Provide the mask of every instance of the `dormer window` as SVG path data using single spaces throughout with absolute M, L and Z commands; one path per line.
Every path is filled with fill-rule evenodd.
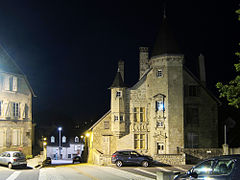
M 62 143 L 66 143 L 66 137 L 64 135 L 62 138 Z
M 162 77 L 163 76 L 162 69 L 158 69 L 157 72 L 156 76 L 158 77 Z
M 79 139 L 76 135 L 75 139 L 75 143 L 78 143 L 79 141 Z
M 55 143 L 55 137 L 53 136 L 51 136 L 51 143 Z
M 122 96 L 122 92 L 121 91 L 117 91 L 116 93 L 116 97 L 121 97 Z

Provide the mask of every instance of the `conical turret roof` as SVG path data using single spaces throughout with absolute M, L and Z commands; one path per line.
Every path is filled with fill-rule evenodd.
M 160 30 L 158 34 L 152 51 L 152 55 L 150 56 L 156 56 L 164 54 L 181 54 L 181 52 L 175 38 L 174 37 L 170 27 L 168 21 L 166 17 L 164 17 L 162 22 L 160 26 Z
M 120 74 L 119 69 L 112 84 L 110 87 L 110 90 L 112 88 L 127 87 L 124 82 L 122 78 L 121 73 Z

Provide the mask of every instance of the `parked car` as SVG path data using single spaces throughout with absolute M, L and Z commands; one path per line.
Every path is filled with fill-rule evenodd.
M 7 151 L 0 154 L 0 164 L 2 165 L 6 165 L 11 169 L 16 166 L 20 166 L 27 167 L 27 162 L 25 156 L 22 152 L 18 151 Z
M 120 150 L 122 151 L 117 151 L 113 154 L 111 159 L 113 164 L 116 164 L 117 167 L 121 167 L 123 165 L 131 165 L 129 164 L 136 165 L 142 165 L 143 167 L 147 167 L 152 164 L 153 160 L 153 158 L 152 157 L 140 154 L 137 152 L 133 150 Z
M 73 159 L 73 164 L 77 162 L 81 163 L 82 162 L 82 158 L 79 156 L 75 156 Z
M 175 180 L 197 179 L 204 179 L 225 180 L 239 180 L 240 176 L 240 155 L 224 155 L 226 156 L 221 156 L 207 159 L 194 166 L 188 171 L 186 173 L 177 175 L 174 179 Z

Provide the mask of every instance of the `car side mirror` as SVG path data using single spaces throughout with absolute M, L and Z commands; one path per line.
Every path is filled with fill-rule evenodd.
M 198 174 L 196 172 L 192 172 L 188 175 L 194 178 L 198 178 Z

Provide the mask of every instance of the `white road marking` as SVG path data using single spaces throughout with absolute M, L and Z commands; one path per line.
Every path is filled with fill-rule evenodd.
M 153 180 L 153 178 L 146 177 L 136 174 L 123 170 L 121 170 L 121 168 L 116 169 L 118 168 L 106 167 L 104 167 L 104 168 L 109 170 L 110 172 L 116 174 L 118 176 L 132 180 Z
M 154 173 L 150 172 L 143 169 L 137 168 L 134 169 L 145 173 L 150 174 L 154 176 L 158 176 Z
M 18 177 L 21 172 L 22 171 L 16 171 L 10 175 L 6 180 L 14 180 Z
M 162 167 L 156 167 L 156 168 L 161 170 L 165 172 L 173 172 L 170 170 L 166 169 Z

